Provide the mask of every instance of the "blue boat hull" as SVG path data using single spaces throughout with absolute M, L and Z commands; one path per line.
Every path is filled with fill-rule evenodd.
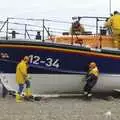
M 119 81 L 120 67 L 120 52 L 118 51 L 108 51 L 104 50 L 98 51 L 93 51 L 87 48 L 76 47 L 67 45 L 61 45 L 46 43 L 23 42 L 19 42 L 19 43 L 15 41 L 4 42 L 2 41 L 0 45 L 0 71 L 6 74 L 7 75 L 7 79 L 11 79 L 9 81 L 11 85 L 15 84 L 15 76 L 16 64 L 26 55 L 30 57 L 30 67 L 29 72 L 33 78 L 32 82 L 33 90 L 34 92 L 43 93 L 52 93 L 75 92 L 79 92 L 83 89 L 85 82 L 83 79 L 87 71 L 89 62 L 93 61 L 96 62 L 99 68 L 100 72 L 100 79 L 96 86 L 95 85 L 95 90 L 102 91 L 110 91 L 114 89 L 119 89 L 120 79 Z
M 30 58 L 30 73 L 36 73 L 34 74 L 45 73 L 43 74 L 56 73 L 78 74 L 82 73 L 81 74 L 86 72 L 88 64 L 92 61 L 96 62 L 99 68 L 100 72 L 100 73 L 115 74 L 119 74 L 120 72 L 120 56 L 118 51 L 118 54 L 103 53 L 101 52 L 91 51 L 88 49 L 84 49 L 70 48 L 66 46 L 62 47 L 58 46 L 51 46 L 48 44 L 41 45 L 39 44 L 35 45 L 31 44 L 20 44 L 16 43 L 12 44 L 8 43 L 3 43 L 5 44 L 0 44 L 0 52 L 1 56 L 0 61 L 0 71 L 2 71 L 6 73 L 15 73 L 16 65 L 24 56 L 28 55 Z M 8 57 L 4 57 L 3 55 L 7 53 Z

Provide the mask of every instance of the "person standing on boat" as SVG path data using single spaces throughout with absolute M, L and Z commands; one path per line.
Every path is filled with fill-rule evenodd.
M 109 35 L 113 34 L 112 33 L 112 31 L 111 26 L 108 26 L 108 20 L 114 15 L 112 14 L 111 13 L 109 18 L 106 18 L 104 25 L 104 29 L 105 28 L 107 27 L 106 31 L 108 34 Z
M 72 25 L 70 29 L 71 35 L 80 35 L 84 33 L 85 31 L 84 26 L 80 23 L 80 19 L 82 18 L 78 17 L 76 21 L 72 23 Z
M 41 40 L 41 38 L 40 31 L 38 31 L 36 36 L 36 40 Z
M 24 84 L 26 84 L 26 88 L 25 93 L 26 96 L 30 96 L 31 95 L 30 86 L 30 81 L 28 79 L 28 68 L 29 58 L 30 57 L 26 56 L 17 64 L 16 71 L 16 82 L 18 86 L 18 92 L 16 94 L 16 102 L 21 102 L 21 95 L 23 91 L 24 87 Z
M 120 49 L 120 13 L 118 11 L 114 11 L 113 17 L 112 15 L 108 20 L 105 25 L 105 27 L 111 28 L 112 30 L 113 44 L 113 48 L 117 48 Z
M 91 62 L 89 65 L 89 68 L 88 73 L 86 77 L 86 83 L 84 87 L 84 95 L 88 97 L 91 97 L 92 96 L 92 92 L 91 94 L 92 89 L 95 85 L 97 82 L 99 74 L 99 71 L 97 66 L 95 62 Z

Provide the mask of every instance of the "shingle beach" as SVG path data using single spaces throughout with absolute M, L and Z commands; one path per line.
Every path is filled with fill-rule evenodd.
M 55 98 L 41 99 L 41 101 L 36 101 L 32 102 L 24 101 L 21 103 L 17 103 L 15 102 L 15 98 L 11 96 L 7 96 L 7 97 L 3 99 L 1 96 L 0 101 L 0 120 L 120 120 L 120 100 L 119 98 L 115 98 L 110 100 L 106 100 L 97 98 L 93 98 L 92 101 L 86 101 L 78 97 L 72 98 Z

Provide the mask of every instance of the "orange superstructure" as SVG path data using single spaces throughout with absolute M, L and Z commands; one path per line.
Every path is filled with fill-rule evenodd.
M 94 48 L 94 47 L 98 47 L 99 49 L 100 45 L 103 47 L 112 47 L 112 37 L 110 36 L 94 35 L 79 35 L 75 36 L 74 34 L 74 36 L 70 35 L 61 35 L 59 36 L 55 36 L 54 38 L 54 42 L 62 44 L 78 44 L 78 45 L 82 43 L 85 45 L 87 45 Z

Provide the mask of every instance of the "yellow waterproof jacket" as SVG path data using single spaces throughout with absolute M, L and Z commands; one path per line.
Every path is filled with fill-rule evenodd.
M 98 77 L 99 73 L 99 71 L 97 67 L 94 68 L 89 71 L 89 74 L 93 74 Z
M 113 29 L 120 29 L 120 15 L 119 14 L 115 14 L 117 15 L 114 15 L 108 19 L 108 20 L 105 24 L 106 27 L 111 27 Z
M 16 68 L 16 83 L 19 84 L 24 84 L 27 76 L 27 70 L 28 66 L 25 62 L 25 61 L 22 60 L 20 63 L 19 62 Z

